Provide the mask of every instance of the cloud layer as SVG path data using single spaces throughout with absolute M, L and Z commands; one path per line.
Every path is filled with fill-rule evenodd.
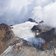
M 33 19 L 34 17 L 36 21 L 39 21 L 44 20 L 44 24 L 52 27 L 56 27 L 56 1 L 52 1 L 54 2 L 51 2 L 48 4 L 42 7 L 40 6 L 36 6 L 33 11 L 32 14 L 33 12 Z
M 44 20 L 47 22 L 51 21 L 50 20 L 51 18 L 52 20 L 52 21 L 51 22 L 54 22 L 55 20 L 52 19 L 54 19 L 56 18 L 55 11 L 56 13 L 56 2 L 55 4 L 56 0 L 0 0 L 0 23 L 14 24 L 21 23 L 27 20 L 28 20 L 29 17 L 33 17 L 31 18 L 36 19 L 37 17 L 37 20 Z M 46 21 L 47 18 L 48 20 Z M 56 24 L 55 22 L 54 25 Z M 50 22 L 50 26 L 51 24 Z

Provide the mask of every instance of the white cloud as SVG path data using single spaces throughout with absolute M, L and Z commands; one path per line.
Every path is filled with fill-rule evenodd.
M 49 12 L 48 13 L 44 11 L 46 11 L 50 10 L 46 8 L 48 7 L 49 9 L 51 5 L 52 6 L 51 4 L 49 7 L 47 5 L 51 3 L 54 3 L 52 2 L 56 0 L 0 0 L 0 23 L 3 22 L 7 23 L 12 24 L 19 22 L 22 22 L 26 20 L 30 17 L 33 16 L 33 18 L 38 18 L 42 19 L 44 16 L 44 14 L 46 18 L 48 16 L 46 16 Z M 45 9 L 44 9 L 41 7 L 45 7 Z M 32 13 L 32 11 L 33 11 L 33 12 Z M 53 11 L 53 13 L 54 13 L 54 12 Z M 1 22 L 1 20 L 2 20 L 2 21 Z M 6 21 L 3 21 L 4 20 Z
M 36 21 L 39 21 L 44 20 L 44 23 L 47 25 L 54 27 L 56 27 L 56 2 L 52 3 L 51 3 L 42 8 L 41 6 L 34 7 L 36 8 L 33 10 L 33 19 L 34 17 Z
M 43 17 L 42 7 L 40 6 L 37 7 L 36 6 L 32 12 L 33 14 L 32 18 L 38 21 L 40 21 Z
M 44 8 L 44 14 L 45 12 L 44 16 L 46 17 L 43 18 L 46 18 L 46 23 L 47 21 L 48 25 L 55 27 L 56 27 L 56 2 L 54 3 L 52 3 Z
M 23 19 L 27 17 L 28 10 L 27 6 L 31 4 L 32 0 L 28 1 L 30 0 L 5 0 L 5 2 L 1 0 L 0 1 L 0 20 L 2 23 L 1 19 L 5 20 L 4 19 L 6 20 L 2 22 L 8 23 L 10 24 L 14 23 L 13 24 L 17 22 L 15 21 L 20 22 L 25 21 Z M 1 2 L 2 2 L 2 3 L 1 4 Z M 4 3 L 4 4 L 3 5 L 3 3 Z M 6 5 L 5 6 L 5 4 L 6 4 Z M 5 22 L 5 21 L 6 21 L 7 22 Z

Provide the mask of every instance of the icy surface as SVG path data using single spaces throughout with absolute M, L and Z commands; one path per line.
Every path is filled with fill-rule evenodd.
M 24 23 L 18 24 L 13 26 L 13 29 L 12 29 L 15 35 L 21 38 L 28 37 L 33 37 L 35 35 L 31 30 L 31 29 L 34 25 L 38 25 L 36 23 L 32 22 L 28 22 L 30 21 Z

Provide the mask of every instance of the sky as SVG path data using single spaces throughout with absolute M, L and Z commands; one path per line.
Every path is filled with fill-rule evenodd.
M 53 22 L 55 21 L 56 15 L 55 16 L 56 8 L 56 0 L 0 0 L 0 23 L 6 23 L 11 25 L 12 24 L 16 24 L 21 23 L 28 20 L 29 17 L 30 19 L 30 17 L 38 21 L 40 20 L 44 20 L 46 23 L 50 21 L 51 18 Z M 56 23 L 54 23 L 54 26 L 55 26 Z M 54 21 L 53 19 L 54 17 Z M 51 26 L 51 23 L 50 24 Z

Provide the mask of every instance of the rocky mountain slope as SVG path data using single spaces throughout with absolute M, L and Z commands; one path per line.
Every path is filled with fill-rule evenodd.
M 32 22 L 25 22 L 26 23 L 18 24 L 18 25 L 14 25 L 14 26 L 12 26 L 13 28 L 12 30 L 14 32 L 15 35 L 14 36 L 16 36 L 17 38 L 14 38 L 14 39 L 12 38 L 12 40 L 7 42 L 11 42 L 12 43 L 11 45 L 9 45 L 9 47 L 0 56 L 56 56 L 56 48 L 53 48 L 49 50 L 46 49 L 42 51 L 40 50 L 35 48 L 35 47 L 33 47 L 32 45 L 27 45 L 27 44 L 25 44 L 26 42 L 23 42 L 24 40 L 28 40 L 29 37 L 31 38 L 33 37 L 34 38 L 35 34 L 31 31 L 31 29 L 33 26 L 36 25 L 36 23 L 32 23 Z M 16 39 L 16 44 L 14 42 L 15 42 L 14 40 Z M 19 42 L 17 42 L 17 40 L 19 40 Z M 23 40 L 23 39 L 25 39 Z M 13 44 L 14 43 L 14 44 Z M 3 45 L 4 46 L 4 45 Z

